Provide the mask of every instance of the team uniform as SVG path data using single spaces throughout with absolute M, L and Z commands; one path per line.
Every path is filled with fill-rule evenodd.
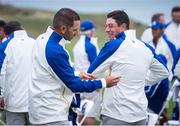
M 73 93 L 87 92 L 91 92 L 102 87 L 106 87 L 106 83 L 105 79 L 91 81 L 87 80 L 82 81 L 79 77 L 75 76 L 74 71 L 70 64 L 69 59 L 69 55 L 65 47 L 66 40 L 59 34 L 53 30 L 49 27 L 46 32 L 38 37 L 35 44 L 32 59 L 33 63 L 32 74 L 32 85 L 30 85 L 29 109 L 30 121 L 34 124 L 47 124 L 53 122 L 66 122 L 63 124 L 68 124 L 68 114 L 70 105 L 73 97 Z
M 175 24 L 177 23 L 171 22 L 167 27 L 165 30 L 165 34 L 167 35 L 168 40 L 169 40 L 176 46 L 176 50 L 178 50 L 180 47 L 180 25 Z
M 154 49 L 147 44 L 142 42 L 137 39 L 135 34 L 135 30 L 127 30 L 127 31 L 119 33 L 114 39 L 109 41 L 105 45 L 101 50 L 97 57 L 91 65 L 88 70 L 89 73 L 92 73 L 97 75 L 101 75 L 109 69 L 109 74 L 114 75 L 121 76 L 121 80 L 118 82 L 117 86 L 107 89 L 105 89 L 104 94 L 101 114 L 113 119 L 130 123 L 136 122 L 147 119 L 147 104 L 148 104 L 144 89 L 145 84 L 154 84 L 164 79 L 169 75 L 168 71 L 166 67 L 159 58 L 156 54 Z M 106 119 L 102 121 L 107 121 Z M 111 124 L 107 122 L 106 124 Z
M 152 46 L 155 50 L 157 54 L 161 54 L 165 56 L 167 60 L 167 66 L 169 70 L 170 74 L 169 79 L 171 80 L 173 75 L 172 72 L 172 68 L 176 58 L 176 48 L 174 44 L 168 40 L 166 35 L 164 33 L 162 36 L 158 41 L 156 47 L 155 46 L 152 41 L 152 39 L 149 43 L 148 41 L 147 43 Z
M 152 33 L 152 29 L 151 28 L 147 28 L 143 33 L 141 36 L 141 41 L 146 42 L 147 42 L 151 41 L 153 37 Z
M 22 122 L 24 117 L 22 116 L 27 116 L 28 108 L 28 99 L 29 95 L 28 94 L 29 86 L 31 83 L 31 63 L 32 49 L 35 41 L 27 35 L 26 31 L 22 30 L 18 30 L 10 34 L 10 35 L 7 40 L 3 42 L 0 46 L 0 74 L 4 79 L 3 83 L 2 84 L 2 95 L 4 96 L 5 102 L 5 110 L 7 110 L 6 114 L 7 119 L 6 117 L 7 124 L 20 125 L 24 124 L 26 123 Z

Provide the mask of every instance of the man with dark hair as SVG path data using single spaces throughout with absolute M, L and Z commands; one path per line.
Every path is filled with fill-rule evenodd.
M 4 26 L 6 25 L 5 21 L 1 20 L 0 21 L 0 44 L 3 40 L 4 39 L 6 38 L 4 31 Z
M 82 72 L 79 75 L 79 77 L 75 76 L 74 71 L 70 64 L 69 59 L 69 55 L 65 48 L 65 43 L 67 43 L 67 40 L 70 40 L 78 33 L 80 24 L 80 17 L 75 11 L 68 8 L 61 8 L 55 15 L 53 21 L 53 27 L 48 27 L 47 31 L 43 34 L 38 37 L 34 46 L 33 54 L 32 59 L 33 64 L 32 73 L 32 84 L 30 85 L 29 108 L 29 114 L 31 123 L 35 124 L 56 125 L 68 125 L 68 115 L 69 107 L 71 103 L 74 93 L 83 92 L 91 92 L 104 87 L 111 87 L 117 84 L 119 77 L 115 76 L 107 76 L 99 80 L 81 80 L 84 79 L 92 79 L 96 78 L 93 75 Z
M 165 18 L 163 13 L 156 13 L 152 16 L 151 21 L 151 22 L 158 21 L 162 23 L 165 23 Z
M 8 36 L 13 32 L 17 30 L 22 30 L 21 25 L 18 21 L 11 21 L 6 24 L 8 25 L 5 25 L 4 30 L 4 31 L 6 35 L 7 36 Z
M 153 37 L 152 32 L 152 31 L 151 27 L 150 27 L 146 29 L 141 36 L 141 40 L 144 42 L 146 42 L 146 43 L 151 41 Z M 151 26 L 154 21 L 159 21 L 161 23 L 165 23 L 165 18 L 163 13 L 156 13 L 152 16 L 151 21 Z
M 180 6 L 176 6 L 172 9 L 171 14 L 172 18 L 172 22 L 169 24 L 165 31 L 165 35 L 166 34 L 168 39 L 175 45 L 177 50 L 180 48 Z
M 34 43 L 34 39 L 30 38 L 27 34 L 25 30 L 22 29 L 20 23 L 16 21 L 12 21 L 12 22 L 7 23 L 4 30 L 7 36 L 8 36 L 7 40 L 3 42 L 0 46 L 0 76 L 2 76 L 5 78 L 3 84 L 1 84 L 2 86 L 2 97 L 0 102 L 1 108 L 6 110 L 6 124 L 9 125 L 27 125 L 31 123 L 29 123 L 28 110 L 28 96 L 29 86 L 31 82 L 32 84 L 31 77 L 31 64 L 32 64 L 31 60 L 32 50 Z
M 135 30 L 129 30 L 129 18 L 127 14 L 123 11 L 118 10 L 112 12 L 107 15 L 106 26 L 105 30 L 109 39 L 110 39 L 101 50 L 99 54 L 94 61 L 90 66 L 87 73 L 93 73 L 98 77 L 106 73 L 108 69 L 109 75 L 114 75 L 121 76 L 121 79 L 116 86 L 112 87 L 108 89 L 105 89 L 104 93 L 101 116 L 102 118 L 102 125 L 145 125 L 147 114 L 146 115 L 147 109 L 147 99 L 145 95 L 144 88 L 145 84 L 153 84 L 160 81 L 168 76 L 168 71 L 153 49 L 148 45 L 142 42 L 137 39 L 135 34 Z

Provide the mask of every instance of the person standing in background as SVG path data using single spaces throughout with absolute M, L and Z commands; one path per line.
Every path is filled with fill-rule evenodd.
M 4 107 L 6 111 L 6 124 L 9 125 L 29 125 L 28 108 L 29 86 L 32 82 L 31 75 L 31 63 L 32 65 L 31 59 L 33 48 L 34 42 L 35 42 L 33 38 L 30 38 L 25 30 L 23 30 L 20 23 L 16 21 L 12 21 L 7 23 L 4 30 L 5 30 L 5 34 L 8 36 L 7 40 L 3 42 L 0 46 L 0 76 L 2 76 L 5 78 L 3 84 L 2 88 L 1 107 L 2 108 Z
M 5 41 L 6 37 L 5 33 L 4 32 L 4 28 L 6 24 L 7 23 L 3 20 L 0 20 L 0 43 L 1 45 L 2 41 Z M 4 78 L 0 76 L 0 84 L 4 83 L 3 82 L 3 80 Z M 1 86 L 0 88 L 0 95 L 1 93 Z
M 80 28 L 80 38 L 77 42 L 73 49 L 74 59 L 74 67 L 76 71 L 82 71 L 86 72 L 91 63 L 93 62 L 99 52 L 99 48 L 97 44 L 97 38 L 94 37 L 96 27 L 91 20 L 85 20 L 81 23 Z M 81 96 L 81 100 L 82 100 L 86 99 L 91 100 L 95 103 L 93 107 L 88 115 L 84 121 L 83 125 L 95 125 L 95 121 L 94 123 L 95 118 L 99 118 L 100 108 L 100 98 L 99 91 L 97 90 L 91 93 L 82 93 Z M 80 114 L 79 119 L 82 119 L 82 116 Z
M 0 42 L 1 44 L 3 40 L 4 41 L 6 37 L 5 33 L 4 32 L 4 28 L 6 24 L 6 22 L 2 20 L 0 20 Z
M 158 21 L 154 21 L 152 24 L 151 29 L 152 29 L 152 33 L 153 37 L 151 41 L 147 42 L 146 43 L 152 46 L 155 50 L 157 54 L 161 54 L 166 57 L 167 61 L 167 66 L 169 70 L 170 76 L 169 74 L 169 78 L 170 82 L 173 76 L 172 69 L 172 68 L 176 58 L 176 48 L 174 44 L 170 41 L 168 40 L 166 35 L 164 33 L 165 25 L 162 23 Z
M 141 41 L 146 42 L 150 42 L 152 39 L 153 38 L 152 31 L 151 27 L 150 27 L 146 29 L 141 36 Z M 164 24 L 165 22 L 165 18 L 163 13 L 156 13 L 152 16 L 151 20 L 151 24 L 155 21 L 159 21 L 159 22 Z
M 172 21 L 165 30 L 165 34 L 166 34 L 168 39 L 176 46 L 176 50 L 178 50 L 180 47 L 180 6 L 177 6 L 173 7 L 173 8 L 171 12 L 172 20 Z

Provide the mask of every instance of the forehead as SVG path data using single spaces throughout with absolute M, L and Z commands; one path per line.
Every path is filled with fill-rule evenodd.
M 117 24 L 115 20 L 116 19 L 110 18 L 109 17 L 106 21 L 106 25 L 111 24 Z
M 180 12 L 173 12 L 172 15 L 175 16 L 180 16 Z
M 156 32 L 163 31 L 163 29 L 152 29 L 153 32 Z
M 80 20 L 75 20 L 77 21 L 73 21 L 73 24 L 72 28 L 74 29 L 78 29 L 80 26 Z

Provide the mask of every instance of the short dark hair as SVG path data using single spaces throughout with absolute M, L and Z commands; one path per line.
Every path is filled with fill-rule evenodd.
M 124 23 L 126 24 L 128 29 L 129 29 L 129 25 L 130 23 L 128 15 L 122 10 L 117 10 L 113 11 L 108 14 L 107 13 L 107 18 L 112 18 L 116 20 L 116 22 L 118 25 L 119 26 Z
M 18 21 L 11 21 L 7 23 L 4 28 L 4 31 L 6 35 L 9 35 L 13 32 L 17 30 L 22 30 L 21 25 Z
M 176 6 L 172 8 L 171 14 L 175 12 L 180 12 L 180 6 Z
M 153 15 L 151 19 L 151 22 L 158 21 L 159 21 L 160 17 L 165 15 L 162 13 L 157 13 Z
M 4 27 L 6 24 L 7 23 L 3 20 L 0 20 L 0 27 L 4 28 Z
M 73 10 L 68 8 L 63 8 L 59 10 L 55 15 L 53 21 L 53 26 L 54 28 L 60 25 L 64 25 L 70 27 L 74 26 L 73 25 L 73 21 L 80 20 L 80 16 Z

